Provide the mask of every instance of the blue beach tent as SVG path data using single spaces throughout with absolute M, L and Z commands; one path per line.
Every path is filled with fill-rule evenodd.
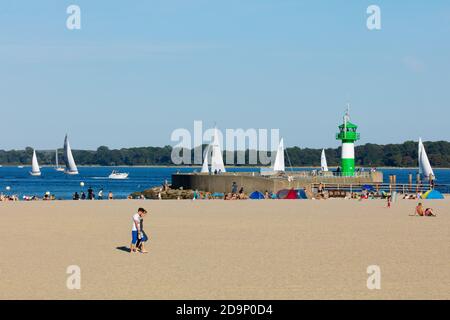
M 224 193 L 223 193 L 216 192 L 212 194 L 212 197 L 215 198 L 222 198 L 224 197 Z
M 300 199 L 308 199 L 308 198 L 304 189 L 298 189 L 297 192 L 297 198 Z
M 424 194 L 422 196 L 423 199 L 444 199 L 444 196 L 439 191 L 435 190 L 431 190 L 429 191 L 428 191 Z
M 362 190 L 366 190 L 370 192 L 375 191 L 375 189 L 373 185 L 366 185 L 368 184 L 362 186 Z
M 258 191 L 254 191 L 254 192 L 250 194 L 249 198 L 254 200 L 258 200 L 266 198 L 265 197 L 263 193 L 262 195 L 262 193 Z

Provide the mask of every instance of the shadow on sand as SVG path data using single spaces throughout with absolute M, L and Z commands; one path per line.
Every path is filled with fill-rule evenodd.
M 124 252 L 130 253 L 130 248 L 125 246 L 119 246 L 121 247 L 116 247 L 116 249 Z

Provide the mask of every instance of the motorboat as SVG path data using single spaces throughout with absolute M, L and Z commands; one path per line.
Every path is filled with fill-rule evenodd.
M 111 174 L 107 177 L 110 179 L 119 179 L 117 180 L 123 179 L 127 179 L 129 174 L 130 173 L 123 173 L 113 170 Z

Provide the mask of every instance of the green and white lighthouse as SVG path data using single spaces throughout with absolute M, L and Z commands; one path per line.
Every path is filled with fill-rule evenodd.
M 336 139 L 342 141 L 342 149 L 341 164 L 342 176 L 354 176 L 355 170 L 355 165 L 354 146 L 354 142 L 360 139 L 360 134 L 356 132 L 358 126 L 350 122 L 349 111 L 349 107 L 348 107 L 343 119 L 343 124 L 339 126 L 339 133 L 336 134 Z

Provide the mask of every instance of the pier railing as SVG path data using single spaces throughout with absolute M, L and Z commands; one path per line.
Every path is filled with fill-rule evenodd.
M 321 184 L 324 190 L 335 191 L 360 192 L 365 189 L 370 185 L 372 190 L 368 191 L 388 192 L 387 193 L 395 192 L 405 194 L 412 194 L 420 192 L 423 193 L 431 189 L 430 184 L 400 184 L 378 183 L 360 183 L 350 184 L 328 183 L 311 183 L 313 190 L 317 190 Z M 439 191 L 444 194 L 450 194 L 450 185 L 444 184 L 436 184 L 434 187 L 435 190 Z

